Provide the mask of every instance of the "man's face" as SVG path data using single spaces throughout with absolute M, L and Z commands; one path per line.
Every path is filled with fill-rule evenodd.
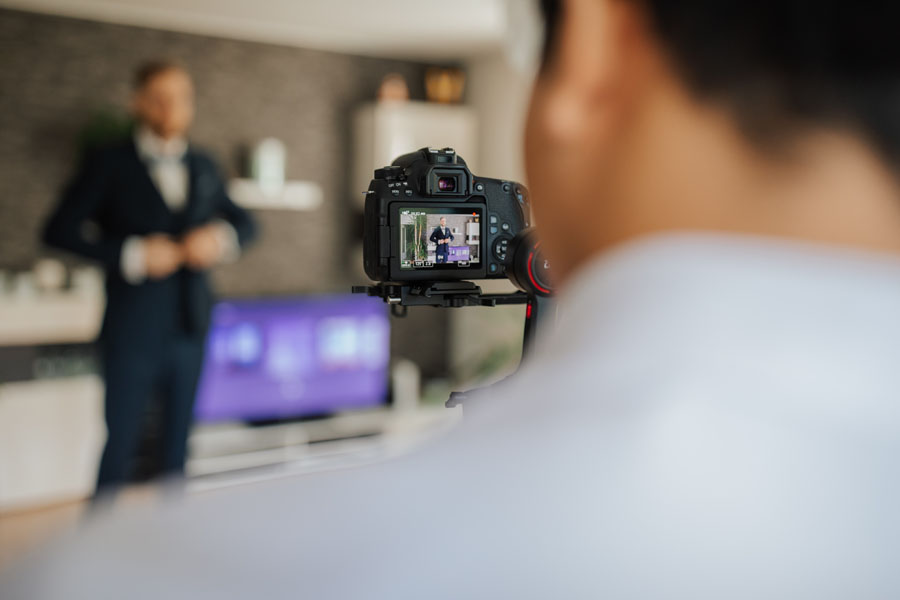
M 136 92 L 134 99 L 134 110 L 138 119 L 160 136 L 167 139 L 184 135 L 192 122 L 194 114 L 194 96 L 192 82 L 187 73 L 180 69 L 172 68 L 159 73 L 146 82 L 144 86 Z
M 441 228 L 446 227 L 446 220 L 445 218 L 441 218 L 440 221 Z

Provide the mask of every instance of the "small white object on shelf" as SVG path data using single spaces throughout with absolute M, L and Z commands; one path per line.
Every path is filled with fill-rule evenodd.
M 315 210 L 323 204 L 324 195 L 321 186 L 317 183 L 309 181 L 285 181 L 278 190 L 272 185 L 264 187 L 256 180 L 243 178 L 239 178 L 229 181 L 229 192 L 233 200 L 240 206 L 250 209 Z
M 71 275 L 72 291 L 76 295 L 103 299 L 105 296 L 104 272 L 99 268 L 94 266 L 84 266 L 73 270 Z
M 281 191 L 285 184 L 286 152 L 285 145 L 278 139 L 270 137 L 262 140 L 254 148 L 251 161 L 251 176 L 258 184 L 263 193 L 269 196 L 277 196 Z
M 34 276 L 34 280 L 39 290 L 43 292 L 51 292 L 60 290 L 64 286 L 66 278 L 66 267 L 61 261 L 51 258 L 42 258 L 34 263 L 32 270 Z

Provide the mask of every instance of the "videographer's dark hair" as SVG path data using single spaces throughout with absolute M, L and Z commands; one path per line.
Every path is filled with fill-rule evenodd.
M 187 69 L 178 61 L 167 59 L 156 59 L 141 63 L 135 71 L 134 78 L 134 90 L 141 90 L 148 82 L 158 75 L 165 72 L 173 70 L 179 70 L 186 73 Z
M 795 129 L 820 126 L 851 128 L 865 136 L 896 171 L 900 168 L 900 3 L 895 0 L 873 0 L 861 3 L 845 0 L 619 0 L 638 2 L 647 12 L 660 39 L 689 88 L 700 97 L 718 101 L 731 108 L 742 127 L 751 138 L 762 143 L 779 140 Z M 548 24 L 544 58 L 552 51 L 561 9 L 560 0 L 541 0 Z

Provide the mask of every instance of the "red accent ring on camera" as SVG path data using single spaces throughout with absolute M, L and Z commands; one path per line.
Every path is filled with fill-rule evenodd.
M 528 275 L 532 285 L 540 291 L 546 294 L 551 294 L 550 290 L 546 289 L 537 283 L 536 279 L 533 272 L 533 258 L 537 249 L 540 245 L 540 241 L 535 244 L 534 249 L 530 253 L 528 257 Z

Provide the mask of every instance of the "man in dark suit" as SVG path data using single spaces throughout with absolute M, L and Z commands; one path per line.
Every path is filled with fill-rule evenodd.
M 108 435 L 98 475 L 98 494 L 128 480 L 147 408 L 152 399 L 161 399 L 162 471 L 169 475 L 183 472 L 187 440 L 213 297 L 205 272 L 214 265 L 235 259 L 243 245 L 254 236 L 254 225 L 249 215 L 228 198 L 222 178 L 210 158 L 187 143 L 185 136 L 194 114 L 192 82 L 187 72 L 175 63 L 155 61 L 138 70 L 133 107 L 137 122 L 133 137 L 120 145 L 93 152 L 65 191 L 59 205 L 47 223 L 43 239 L 49 244 L 100 262 L 106 270 L 107 305 L 100 339 L 104 362 L 106 388 L 105 413 Z
M 430 242 L 437 244 L 436 253 L 436 263 L 440 264 L 448 262 L 450 252 L 449 247 L 449 243 L 455 239 L 452 233 L 446 224 L 446 218 L 441 216 L 440 225 L 436 227 L 430 237 Z

